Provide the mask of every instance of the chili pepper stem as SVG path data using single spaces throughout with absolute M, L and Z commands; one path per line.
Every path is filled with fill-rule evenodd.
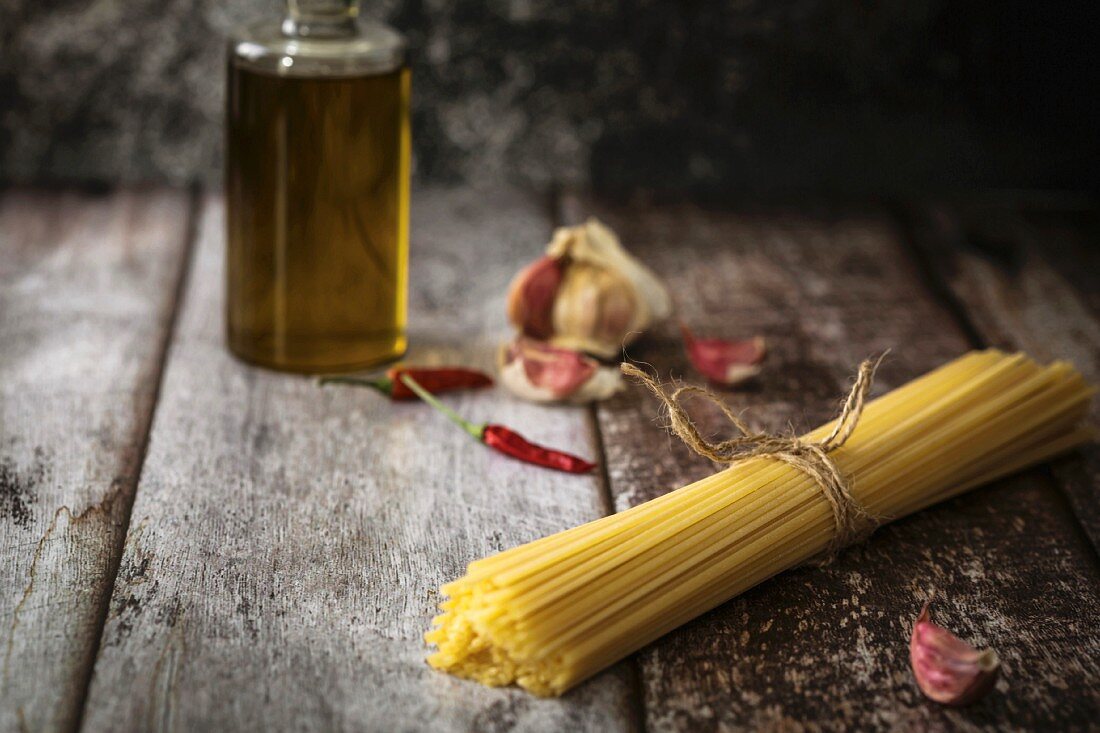
M 417 381 L 407 374 L 402 374 L 399 379 L 425 402 L 447 417 L 478 441 L 482 441 L 486 425 L 473 423 L 463 418 L 441 402 L 433 395 L 421 386 Z
M 318 383 L 322 386 L 330 384 L 349 384 L 359 386 L 368 386 L 388 396 L 392 394 L 393 382 L 388 376 L 383 376 L 371 379 L 367 378 L 344 375 L 333 375 L 319 378 Z

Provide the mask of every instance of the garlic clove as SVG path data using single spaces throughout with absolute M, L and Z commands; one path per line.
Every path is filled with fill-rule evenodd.
M 572 262 L 584 263 L 617 273 L 632 284 L 639 297 L 638 309 L 630 328 L 641 329 L 653 322 L 669 317 L 672 312 L 672 299 L 667 289 L 659 278 L 649 269 L 626 251 L 618 237 L 611 229 L 595 218 L 591 218 L 583 225 L 557 229 L 546 253 L 553 257 L 568 256 Z
M 608 358 L 615 356 L 621 349 L 635 324 L 640 303 L 632 284 L 616 272 L 581 263 L 573 263 L 566 269 L 553 309 L 554 336 L 551 340 L 553 344 L 569 349 L 589 352 Z
M 619 369 L 602 366 L 594 359 L 578 352 L 553 346 L 521 336 L 501 348 L 499 355 L 500 382 L 515 395 L 533 402 L 566 402 L 578 404 L 608 398 L 624 387 Z
M 763 337 L 758 336 L 750 339 L 730 341 L 712 338 L 704 339 L 696 338 L 686 325 L 681 324 L 681 330 L 689 358 L 696 370 L 710 381 L 726 387 L 738 384 L 760 373 L 760 363 L 766 354 L 766 343 Z
M 978 650 L 931 621 L 926 603 L 914 625 L 910 642 L 911 665 L 919 688 L 930 699 L 946 705 L 961 706 L 975 702 L 989 692 L 993 687 L 999 674 L 1000 662 L 996 652 L 991 649 Z
M 509 320 L 526 334 L 534 338 L 545 339 L 553 335 L 553 326 L 552 317 L 555 300 L 562 281 L 563 269 L 559 259 L 544 255 L 527 266 L 516 275 L 509 287 L 507 298 L 507 312 Z

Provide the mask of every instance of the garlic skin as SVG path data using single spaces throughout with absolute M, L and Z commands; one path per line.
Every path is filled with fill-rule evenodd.
M 520 336 L 516 340 L 502 346 L 498 354 L 499 380 L 507 389 L 520 398 L 533 402 L 582 404 L 608 398 L 625 387 L 618 368 L 601 366 L 595 359 L 578 352 L 557 347 Z
M 557 229 L 544 257 L 521 271 L 512 282 L 508 296 L 508 319 L 526 335 L 547 341 L 553 345 L 610 359 L 653 323 L 668 317 L 672 311 L 671 296 L 659 278 L 626 251 L 613 231 L 595 219 L 589 219 L 584 225 Z
M 914 625 L 910 642 L 910 661 L 918 686 L 927 697 L 944 705 L 961 706 L 973 703 L 992 690 L 999 673 L 1000 663 L 998 656 L 992 649 L 978 650 L 931 621 L 928 612 L 929 605 L 926 603 Z

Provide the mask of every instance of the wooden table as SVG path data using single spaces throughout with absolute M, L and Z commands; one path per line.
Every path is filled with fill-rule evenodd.
M 318 387 L 309 379 L 247 368 L 226 354 L 222 334 L 223 204 L 202 191 L 127 189 L 94 192 L 9 189 L 0 196 L 0 724 L 3 730 L 755 730 L 1084 730 L 1100 721 L 1100 453 L 1094 447 L 890 525 L 828 568 L 790 571 L 700 618 L 557 700 L 540 700 L 513 689 L 487 689 L 429 670 L 421 637 L 439 599 L 437 589 L 475 558 L 636 504 L 713 470 L 655 425 L 655 403 L 637 388 L 591 409 L 531 406 L 496 390 L 450 398 L 464 414 L 516 424 L 543 441 L 599 457 L 605 470 L 596 477 L 571 477 L 530 468 L 482 449 L 422 405 L 391 405 L 369 390 Z M 413 213 L 410 361 L 492 366 L 495 345 L 505 336 L 504 289 L 513 272 L 539 252 L 554 225 L 595 213 L 680 292 L 682 313 L 699 331 L 730 336 L 767 335 L 772 352 L 756 385 L 727 395 L 763 426 L 810 426 L 830 416 L 860 358 L 892 348 L 878 381 L 880 393 L 974 346 L 993 344 L 1071 360 L 1094 381 L 1100 379 L 1100 217 L 1089 198 L 998 194 L 945 203 L 716 208 L 645 203 L 613 204 L 566 194 L 547 199 L 520 191 L 418 190 Z M 934 590 L 936 618 L 974 643 L 995 646 L 1005 663 L 996 692 L 974 708 L 953 711 L 923 700 L 908 671 L 907 642 L 911 621 Z M 670 323 L 629 352 L 669 373 L 695 380 Z

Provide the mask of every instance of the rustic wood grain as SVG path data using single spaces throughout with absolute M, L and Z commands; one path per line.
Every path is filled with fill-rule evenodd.
M 515 689 L 492 690 L 436 672 L 425 665 L 423 635 L 438 601 L 437 586 L 461 574 L 467 561 L 601 515 L 596 479 L 539 470 L 491 453 L 421 404 L 390 404 L 374 392 L 348 387 L 320 388 L 309 379 L 251 369 L 230 359 L 222 342 L 222 207 L 213 197 L 206 203 L 195 267 L 170 355 L 145 466 L 84 718 L 89 731 L 164 730 L 623 730 L 632 725 L 623 669 L 606 672 L 561 700 L 539 700 Z M 513 192 L 425 191 L 414 197 L 410 361 L 421 363 L 465 362 L 489 368 L 496 343 L 504 331 L 504 287 L 514 271 L 541 250 L 549 233 L 549 207 Z M 534 438 L 586 455 L 596 450 L 583 410 L 540 407 L 509 399 L 500 389 L 447 399 L 474 420 L 491 418 L 523 427 Z
M 1037 469 L 882 528 L 866 545 L 848 551 L 830 567 L 786 572 L 671 634 L 638 654 L 647 730 L 924 730 L 1087 729 L 1100 711 L 1100 576 L 1093 555 L 1045 470 Z M 877 380 L 879 394 L 967 350 L 970 346 L 950 313 L 933 301 L 889 220 L 875 213 L 840 216 L 782 211 L 725 213 L 684 206 L 615 206 L 572 200 L 563 207 L 566 220 L 594 212 L 619 231 L 625 242 L 667 279 L 678 296 L 681 315 L 701 334 L 727 337 L 766 336 L 771 350 L 760 378 L 727 396 L 753 420 L 772 429 L 809 428 L 832 415 L 857 363 L 865 356 L 893 349 Z M 617 509 L 624 509 L 714 470 L 655 426 L 656 405 L 636 388 L 598 407 L 597 417 L 608 457 L 610 488 Z M 1006 670 L 993 695 L 968 710 L 947 709 L 921 698 L 908 667 L 907 640 L 914 617 L 935 591 L 934 617 L 974 643 L 996 647 Z M 683 355 L 675 328 L 668 324 L 627 350 L 633 359 L 654 365 L 662 374 L 698 381 Z M 701 410 L 699 417 L 708 430 L 722 429 L 717 416 Z
M 914 244 L 920 249 L 931 275 L 950 292 L 982 341 L 1010 349 L 1021 349 L 1041 359 L 1065 359 L 1071 361 L 1094 385 L 1100 382 L 1100 209 L 1072 197 L 1059 206 L 1057 200 L 987 197 L 979 201 L 911 207 L 906 214 L 913 226 Z M 1100 448 L 1091 444 L 1072 457 L 1052 463 L 1052 470 L 1095 549 L 1100 553 Z M 1100 401 L 1094 401 L 1091 418 L 1100 425 Z
M 186 247 L 190 206 L 187 192 L 126 190 L 100 194 L 9 190 L 0 197 L 0 730 L 66 730 L 77 722 L 135 486 Z

